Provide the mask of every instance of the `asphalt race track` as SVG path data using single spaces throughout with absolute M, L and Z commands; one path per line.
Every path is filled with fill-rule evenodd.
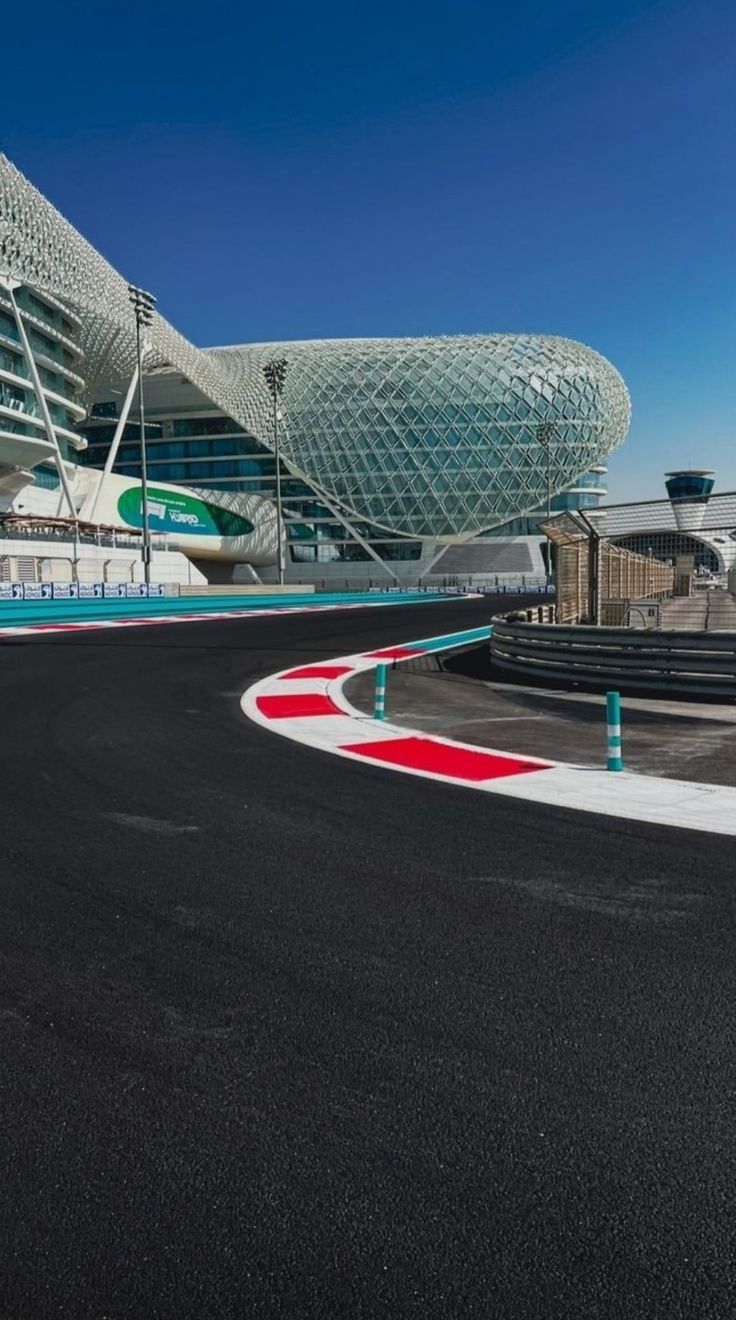
M 0 689 L 3 802 L 1 893 L 2 1155 L 0 1316 L 5 1320 L 211 1320 L 392 1317 L 572 1320 L 732 1317 L 736 1312 L 736 925 L 734 840 L 538 808 L 345 761 L 300 747 L 245 721 L 238 700 L 247 684 L 277 668 L 484 623 L 491 612 L 483 601 L 304 616 L 116 630 L 0 643 Z

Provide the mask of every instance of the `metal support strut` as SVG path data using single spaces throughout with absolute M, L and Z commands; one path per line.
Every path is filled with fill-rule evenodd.
M 124 401 L 107 458 L 97 486 L 89 514 L 89 521 L 93 521 L 104 486 L 117 458 L 117 454 L 130 411 L 138 382 L 139 376 L 138 368 L 136 364 Z
M 15 290 L 22 286 L 22 282 L 7 275 L 0 275 L 0 285 L 8 294 L 24 353 L 31 376 L 31 381 L 39 406 L 48 440 L 54 447 L 56 465 L 63 491 L 72 518 L 77 524 L 77 515 L 58 438 L 50 414 L 37 367 L 24 324 L 15 297 Z

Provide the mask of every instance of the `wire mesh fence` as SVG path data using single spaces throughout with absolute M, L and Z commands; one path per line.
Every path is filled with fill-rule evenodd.
M 593 525 L 589 526 L 568 514 L 564 514 L 543 524 L 541 529 L 552 543 L 557 623 L 575 623 L 583 621 L 600 624 L 610 612 L 610 604 L 656 599 L 672 594 L 675 584 L 675 571 L 673 566 L 651 556 L 641 555 L 613 544 L 599 535 Z

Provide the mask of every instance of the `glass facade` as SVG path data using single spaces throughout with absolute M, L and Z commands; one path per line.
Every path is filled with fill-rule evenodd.
M 607 469 L 599 467 L 577 479 L 571 489 L 553 497 L 550 502 L 550 510 L 552 514 L 573 510 L 597 507 L 607 492 Z M 497 528 L 491 529 L 489 535 L 506 536 L 539 536 L 539 525 L 546 517 L 546 503 L 545 506 L 524 517 L 513 519 Z
M 628 393 L 619 373 L 598 353 L 575 341 L 548 336 L 485 334 L 403 339 L 319 340 L 198 349 L 155 313 L 147 337 L 148 406 L 146 435 L 151 479 L 226 492 L 273 496 L 275 480 L 273 404 L 267 370 L 283 362 L 284 386 L 278 397 L 284 507 L 290 552 L 348 558 L 370 554 L 382 561 L 422 558 L 421 547 L 482 534 L 533 518 L 545 506 L 548 483 L 556 501 L 594 502 L 598 495 L 585 479 L 625 440 L 630 416 Z M 74 395 L 83 389 L 82 369 L 95 404 L 84 430 L 91 445 L 85 461 L 101 467 L 109 448 L 119 407 L 136 364 L 136 338 L 127 283 L 5 158 L 0 155 L 0 267 L 19 283 L 18 299 L 61 445 L 67 447 L 74 417 L 82 416 Z M 141 473 L 134 415 L 124 432 L 115 470 L 135 478 Z M 7 363 L 19 360 L 17 328 L 0 293 L 0 347 Z M 8 425 L 31 425 L 32 416 L 6 406 Z M 32 405 L 31 391 L 7 379 Z
M 73 327 L 51 298 L 49 302 L 25 285 L 14 290 L 15 302 L 23 325 L 59 447 L 64 458 L 70 457 L 76 444 L 76 426 L 84 411 L 77 401 L 77 391 L 82 382 L 68 364 L 76 361 L 79 354 L 66 344 L 72 345 Z M 31 365 L 26 357 L 19 328 L 7 290 L 0 289 L 0 431 L 38 441 L 47 441 L 42 409 L 34 387 Z
M 246 355 L 255 390 L 258 379 L 251 356 L 260 370 L 277 352 L 287 362 L 286 387 L 281 400 L 282 498 L 292 561 L 305 563 L 368 558 L 402 561 L 421 557 L 421 542 L 475 531 L 537 536 L 549 479 L 553 511 L 596 505 L 607 490 L 602 456 L 624 437 L 630 412 L 625 386 L 612 367 L 592 351 L 566 341 L 480 336 L 435 340 L 298 344 L 211 351 L 232 369 L 232 356 Z M 172 372 L 164 406 L 159 376 L 155 406 L 148 405 L 146 430 L 149 473 L 155 479 L 206 489 L 274 496 L 276 470 L 271 431 L 265 424 L 263 440 L 226 414 L 179 415 L 178 379 Z M 115 429 L 116 401 L 104 399 L 94 406 L 84 430 L 89 445 L 83 461 L 98 467 L 104 463 Z M 134 478 L 140 477 L 139 428 L 133 419 L 124 428 L 115 471 Z M 590 468 L 580 473 L 580 459 L 591 459 Z M 315 484 L 292 469 L 298 465 Z
M 346 541 L 359 523 L 371 528 L 371 544 L 458 538 L 484 533 L 544 507 L 548 479 L 555 497 L 564 494 L 625 440 L 631 410 L 625 384 L 610 363 L 582 343 L 548 336 L 488 334 L 406 339 L 320 340 L 198 350 L 156 313 L 150 326 L 146 368 L 160 380 L 164 373 L 203 400 L 199 413 L 174 398 L 168 414 L 161 408 L 162 431 L 150 444 L 225 442 L 227 449 L 151 455 L 156 477 L 235 491 L 267 491 L 274 479 L 265 462 L 273 453 L 273 402 L 264 370 L 277 360 L 284 362 L 285 384 L 279 398 L 281 451 L 284 462 L 284 496 L 291 521 L 306 521 L 297 505 L 310 498 L 322 507 L 308 522 L 345 520 Z M 28 327 L 40 366 L 76 387 L 84 385 L 74 371 L 82 360 L 90 394 L 107 409 L 100 425 L 114 421 L 106 386 L 129 382 L 135 363 L 135 329 L 126 282 L 4 156 L 0 156 L 0 266 L 23 286 Z M 0 345 L 12 353 L 18 338 L 6 317 L 0 324 Z M 131 452 L 121 455 L 121 469 L 135 474 L 137 459 Z M 57 425 L 69 419 L 63 405 L 55 401 Z M 204 460 L 197 477 L 193 471 L 194 458 Z M 104 454 L 101 439 L 90 460 Z
M 146 423 L 148 478 L 200 489 L 239 492 L 275 499 L 276 462 L 272 450 L 242 431 L 230 417 L 167 418 Z M 285 463 L 281 468 L 282 497 L 289 559 L 293 564 L 312 564 L 369 562 L 376 557 L 387 562 L 417 561 L 421 556 L 422 542 L 405 538 L 388 539 L 384 530 L 363 522 L 341 523 L 308 483 L 296 477 Z M 115 432 L 118 403 L 113 400 L 93 406 L 83 430 L 89 444 L 79 461 L 98 468 L 103 466 Z M 125 425 L 115 466 L 118 474 L 141 479 L 139 425 L 133 420 Z M 373 555 L 354 535 L 370 543 Z
M 257 394 L 264 366 L 274 358 L 286 362 L 285 387 L 280 399 L 283 454 L 330 496 L 351 519 L 363 518 L 393 534 L 430 538 L 483 532 L 541 508 L 544 501 L 548 474 L 554 494 L 569 490 L 585 472 L 593 470 L 625 439 L 630 413 L 627 390 L 617 371 L 601 356 L 575 341 L 532 336 L 482 335 L 410 340 L 367 340 L 290 343 L 216 350 L 209 355 L 231 374 L 239 372 Z M 257 434 L 270 442 L 266 408 Z
M 687 471 L 675 472 L 667 474 L 667 479 L 665 483 L 669 498 L 673 504 L 684 501 L 689 503 L 706 502 L 712 492 L 714 484 L 714 478 L 711 471 L 700 470 L 696 471 Z
M 34 485 L 41 488 L 53 490 L 59 489 L 61 483 L 58 473 L 56 469 L 45 464 L 41 464 L 34 469 Z

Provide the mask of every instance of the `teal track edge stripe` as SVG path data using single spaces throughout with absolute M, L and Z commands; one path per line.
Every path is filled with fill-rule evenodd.
M 446 649 L 488 639 L 492 633 L 492 625 L 485 626 L 439 637 L 423 642 L 407 643 L 407 650 L 415 650 L 419 652 L 429 652 Z
M 345 606 L 415 604 L 460 599 L 454 596 L 429 595 L 425 593 L 388 594 L 370 593 L 338 593 L 302 594 L 296 593 L 292 595 L 154 597 L 148 598 L 97 598 L 69 600 L 0 600 L 0 626 L 5 628 L 34 626 L 39 624 L 97 622 L 181 615 L 206 615 L 210 613 L 247 612 L 262 610 L 310 609 L 334 605 Z

